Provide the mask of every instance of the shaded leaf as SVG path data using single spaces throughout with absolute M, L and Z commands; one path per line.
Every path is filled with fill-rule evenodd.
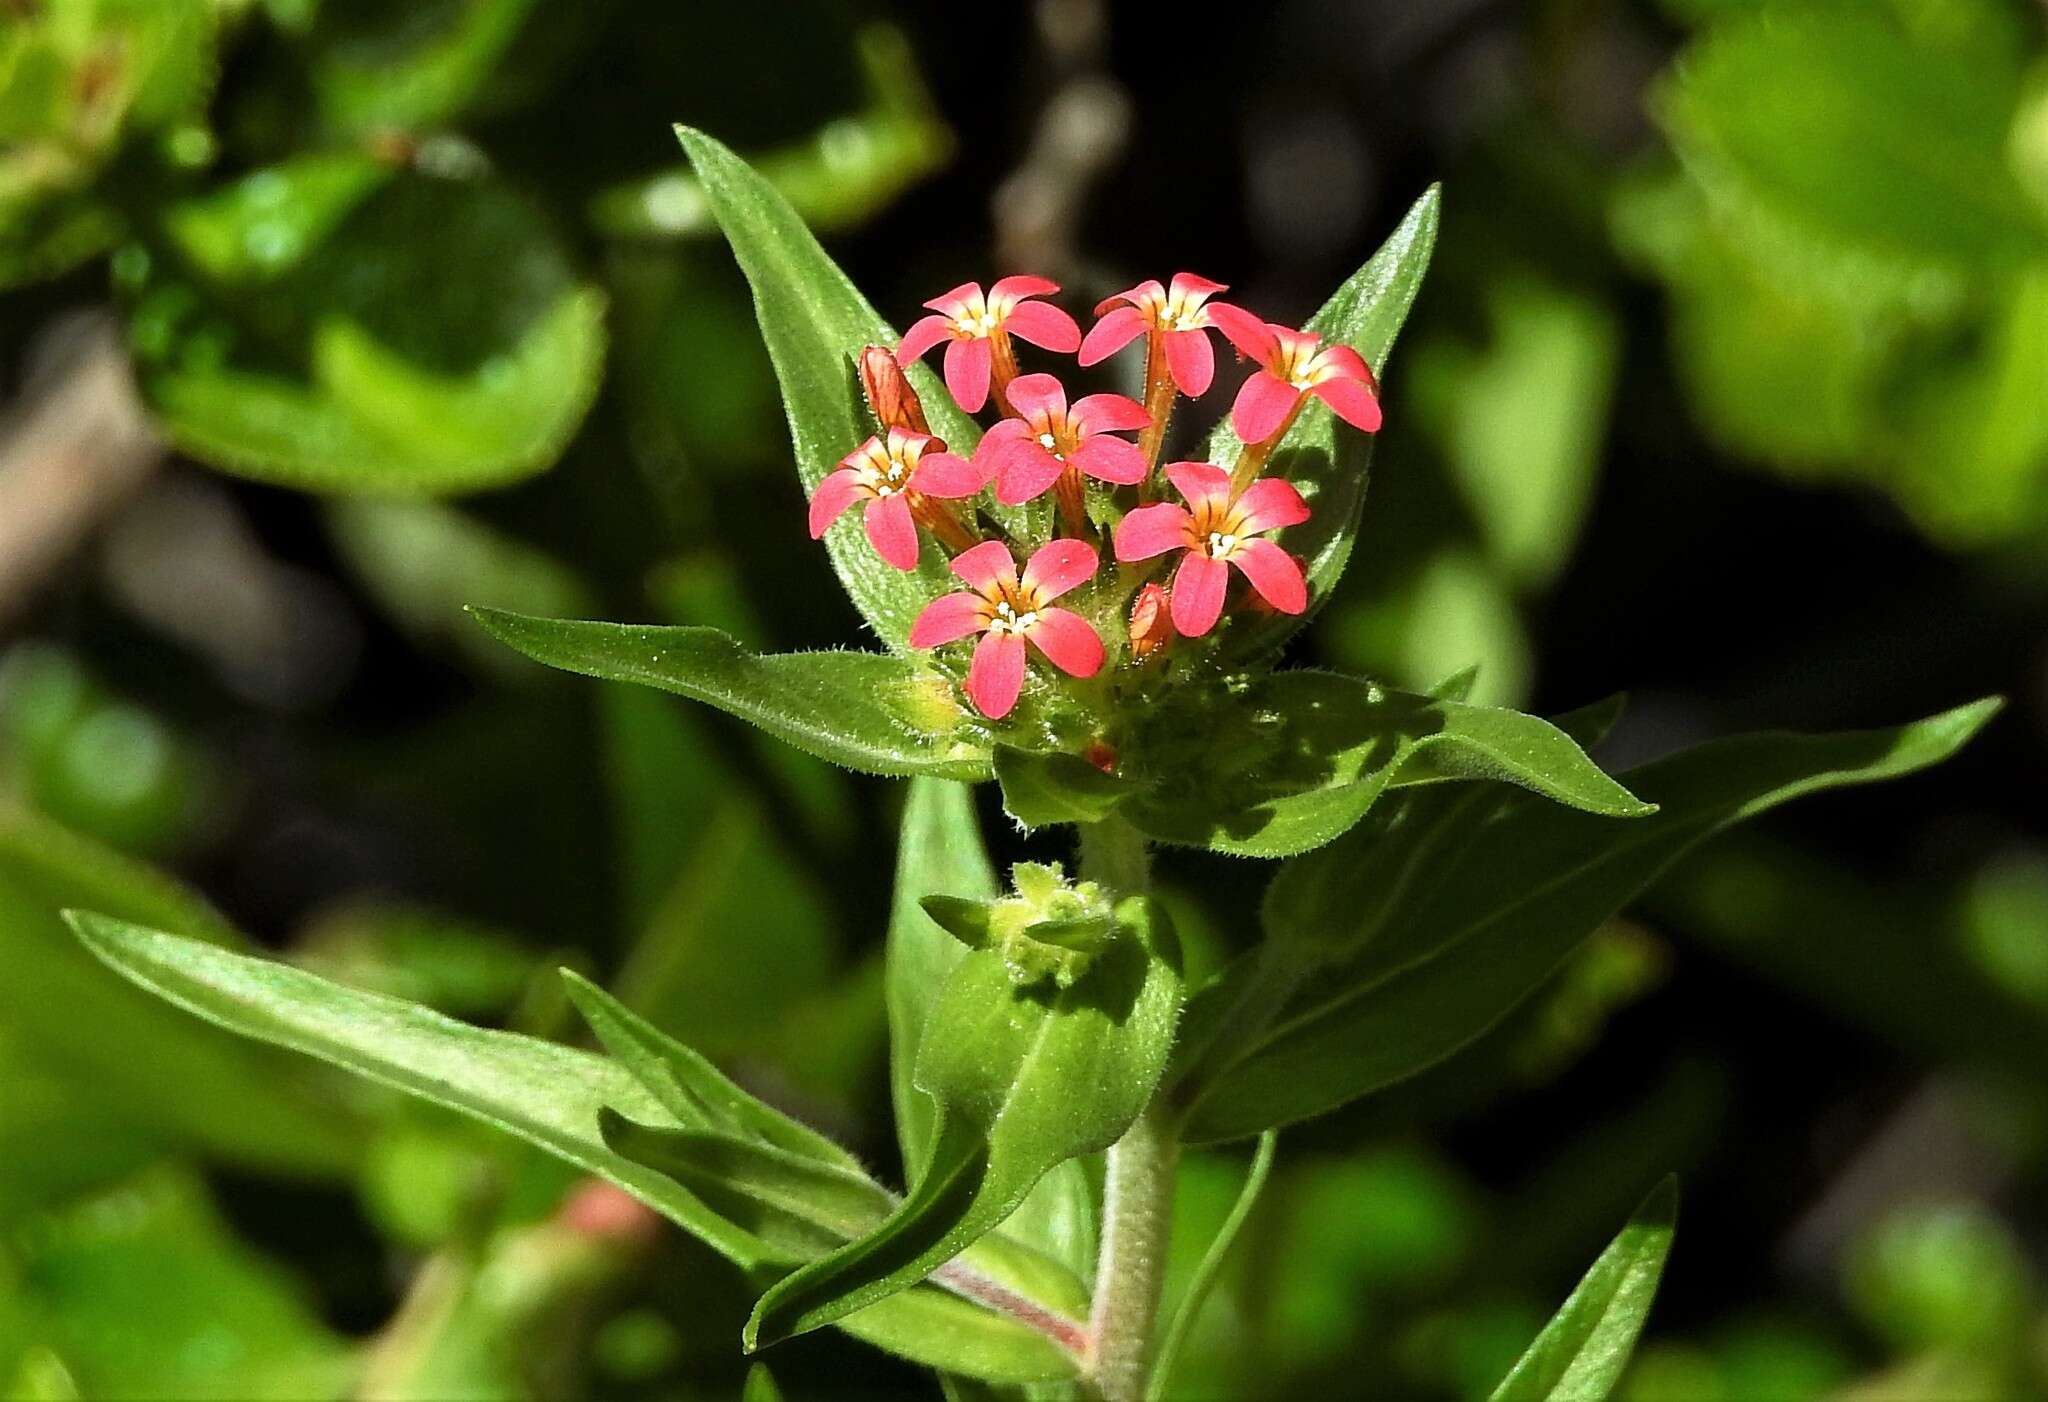
M 1051 1167 L 1114 1143 L 1145 1106 L 1164 1068 L 1179 1004 L 1178 958 L 1166 917 L 1145 898 L 1131 898 L 1117 908 L 1122 932 L 1097 958 L 1089 976 L 1066 990 L 1019 989 L 993 952 L 973 952 L 960 961 L 927 1022 L 914 1079 L 938 1106 L 933 1148 L 908 1198 L 880 1229 L 786 1278 L 762 1298 L 747 1329 L 748 1345 L 755 1348 L 832 1322 L 848 1312 L 907 1288 L 1003 1223 Z
M 1575 809 L 1613 817 L 1637 817 L 1652 810 L 1597 767 L 1571 739 L 1549 722 L 1517 712 L 1392 691 L 1372 683 L 1324 672 L 1290 671 L 1262 677 L 1218 715 L 1221 699 L 1210 693 L 1162 714 L 1145 760 L 1164 774 L 1156 790 L 1126 804 L 1127 819 L 1157 839 L 1247 856 L 1286 857 L 1326 844 L 1361 820 L 1391 782 L 1413 783 L 1446 778 L 1497 780 L 1517 784 Z
M 480 608 L 471 610 L 480 624 L 502 641 L 540 662 L 584 675 L 648 685 L 714 705 L 814 755 L 868 773 L 974 780 L 988 774 L 987 752 L 945 683 L 885 654 L 850 652 L 755 655 L 718 629 L 542 619 Z
M 1531 797 L 1461 786 L 1424 787 L 1385 806 L 1345 839 L 1286 867 L 1267 894 L 1268 941 L 1287 952 L 1289 1002 L 1257 1031 L 1237 1020 L 1223 1069 L 1193 1091 L 1186 1136 L 1193 1142 L 1235 1138 L 1312 1116 L 1424 1069 L 1480 1035 L 1547 979 L 1578 944 L 1686 851 L 1721 829 L 1803 794 L 1903 775 L 1943 760 L 1963 745 L 1999 707 L 1988 699 L 1900 728 L 1816 736 L 1765 734 L 1717 741 L 1630 772 L 1630 788 L 1660 805 L 1656 814 L 1621 824 L 1556 809 Z
M 1490 1396 L 1489 1402 L 1601 1402 L 1618 1382 L 1647 1317 L 1673 1237 L 1678 1197 L 1675 1179 L 1667 1178 L 1649 1196 L 1610 1246 L 1599 1257 L 1551 1321 Z
M 1025 828 L 1098 821 L 1108 816 L 1122 800 L 1137 791 L 1137 786 L 1104 772 L 1079 756 L 1060 752 L 1036 753 L 1000 746 L 995 750 L 994 772 L 1002 790 L 1005 811 Z

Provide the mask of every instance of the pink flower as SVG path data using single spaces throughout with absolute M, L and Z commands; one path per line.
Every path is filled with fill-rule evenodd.
M 1069 407 L 1063 386 L 1049 373 L 1020 376 L 1009 386 L 1009 397 L 1018 417 L 1005 419 L 988 430 L 975 451 L 975 465 L 996 482 L 998 500 L 1009 506 L 1031 500 L 1051 488 L 1069 468 L 1109 483 L 1130 484 L 1144 480 L 1149 469 L 1143 453 L 1132 442 L 1109 436 L 1112 432 L 1144 428 L 1151 421 L 1143 406 L 1123 395 L 1090 394 Z
M 810 501 L 809 531 L 816 540 L 857 500 L 867 499 L 863 522 L 869 542 L 882 559 L 901 570 L 915 569 L 920 549 L 912 507 L 915 496 L 962 497 L 977 493 L 987 481 L 967 460 L 945 451 L 945 443 L 929 435 L 900 428 L 889 428 L 886 439 L 872 436 L 819 483 Z
M 1326 402 L 1340 417 L 1365 432 L 1376 432 L 1382 422 L 1375 379 L 1359 353 L 1342 343 L 1323 347 L 1317 335 L 1262 321 L 1236 307 L 1219 303 L 1209 309 L 1213 322 L 1239 350 L 1262 367 L 1243 384 L 1232 406 L 1233 426 L 1244 444 L 1262 443 L 1283 429 L 1295 413 L 1304 394 L 1312 394 Z
M 1076 322 L 1058 307 L 1031 299 L 1059 292 L 1058 285 L 1044 278 L 1012 275 L 995 282 L 985 298 L 979 283 L 966 283 L 924 304 L 935 313 L 914 323 L 899 343 L 896 355 L 905 363 L 918 359 L 941 341 L 949 342 L 944 359 L 944 377 L 949 390 L 963 411 L 978 412 L 987 401 L 993 358 L 991 339 L 1012 334 L 1050 351 L 1070 353 L 1079 347 L 1081 336 Z
M 1220 616 L 1229 581 L 1229 565 L 1241 570 L 1260 597 L 1280 612 L 1297 615 L 1306 609 L 1308 588 L 1299 562 L 1262 534 L 1306 521 L 1311 513 L 1294 486 L 1278 478 L 1260 478 L 1233 499 L 1230 474 L 1210 464 L 1183 462 L 1168 465 L 1166 475 L 1193 510 L 1167 502 L 1135 508 L 1123 517 L 1115 532 L 1115 558 L 1126 563 L 1148 559 L 1178 548 L 1187 551 L 1172 580 L 1170 615 L 1174 630 L 1189 637 L 1207 634 Z
M 980 632 L 965 685 L 966 695 L 985 716 L 998 720 L 1010 712 L 1020 692 L 1025 674 L 1027 641 L 1058 668 L 1080 678 L 1094 675 L 1104 662 L 1104 647 L 1091 625 L 1071 611 L 1046 605 L 1094 576 L 1099 561 L 1095 551 L 1079 540 L 1057 539 L 1040 548 L 1029 558 L 1020 581 L 1008 545 L 999 541 L 983 542 L 952 560 L 953 571 L 972 588 L 942 597 L 925 607 L 913 624 L 908 638 L 912 647 L 935 647 Z
M 1080 345 L 1079 365 L 1090 366 L 1117 352 L 1142 333 L 1161 332 L 1166 360 L 1176 386 L 1189 397 L 1198 397 L 1209 389 L 1214 373 L 1214 354 L 1206 334 L 1215 324 L 1206 300 L 1227 287 L 1184 271 L 1172 277 L 1170 289 L 1151 279 L 1102 302 L 1096 309 L 1099 320 Z

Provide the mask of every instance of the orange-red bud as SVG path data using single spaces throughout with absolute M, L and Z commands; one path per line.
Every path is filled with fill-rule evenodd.
M 1158 583 L 1147 583 L 1139 591 L 1134 601 L 1129 622 L 1129 638 L 1131 657 L 1142 662 L 1161 649 L 1175 636 L 1169 610 L 1169 597 L 1166 589 Z
M 919 398 L 894 354 L 883 346 L 869 345 L 861 352 L 859 367 L 863 389 L 870 408 L 883 428 L 899 428 L 928 434 L 930 430 Z

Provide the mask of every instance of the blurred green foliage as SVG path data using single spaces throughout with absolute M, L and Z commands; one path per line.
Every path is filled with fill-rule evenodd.
M 519 1145 L 220 1033 L 109 978 L 80 953 L 55 912 L 78 904 L 244 950 L 255 944 L 145 862 L 176 863 L 300 966 L 338 982 L 539 1037 L 576 1036 L 552 970 L 582 966 L 760 1092 L 888 1165 L 880 936 L 897 799 L 714 716 L 630 688 L 565 685 L 477 633 L 456 605 L 716 627 L 753 646 L 844 640 L 852 614 L 814 606 L 825 576 L 766 515 L 794 509 L 769 367 L 668 120 L 727 132 L 815 229 L 853 234 L 960 152 L 924 80 L 964 61 L 821 2 L 746 22 L 692 8 L 507 0 L 0 0 L 0 334 L 16 354 L 40 285 L 114 299 L 155 421 L 190 463 L 325 498 L 282 532 L 343 582 L 374 658 L 399 658 L 407 697 L 309 717 L 229 701 L 190 655 L 89 602 L 0 660 L 0 1379 L 5 1397 L 774 1397 L 731 1355 L 744 1315 L 740 1277 L 693 1242 L 597 1239 L 564 1225 L 569 1175 Z M 1880 493 L 1945 549 L 2037 551 L 2048 519 L 2048 88 L 2039 15 L 2018 0 L 1665 0 L 1647 144 L 1591 152 L 1538 106 L 1515 106 L 1439 170 L 1453 190 L 1433 314 L 1407 341 L 1353 577 L 1315 629 L 1323 657 L 1420 690 L 1479 662 L 1476 701 L 1508 705 L 1538 694 L 1554 599 L 1611 481 L 1635 358 L 1666 352 L 1688 416 L 1731 460 Z M 1798 1015 L 1829 1039 L 1858 1033 L 1995 1104 L 2002 1193 L 1885 1205 L 1813 1267 L 1726 1258 L 1708 1238 L 1734 1228 L 1761 1257 L 1782 1222 L 1712 1220 L 1673 1260 L 1754 1279 L 1739 1312 L 1707 1319 L 1691 1295 L 1657 1318 L 1619 1395 L 1632 1400 L 2010 1397 L 2048 1392 L 2038 1195 L 2048 1130 L 2039 1073 L 2048 1024 L 2048 856 L 2005 832 L 1941 881 L 1867 878 L 1767 836 L 1707 850 L 1654 892 L 1636 924 L 1610 924 L 1503 1024 L 1360 1119 L 1288 1143 L 1187 1339 L 1180 1374 L 1216 1395 L 1487 1396 L 1647 1186 L 1739 1122 L 1725 1081 L 1695 1060 L 1641 1067 L 1611 1122 L 1571 1126 L 1575 1155 L 1490 1161 L 1469 1128 L 1506 1093 L 1583 1076 L 1598 1032 L 1682 978 L 1729 978 L 1731 1022 Z M 1174 868 L 1175 914 L 1197 983 L 1243 945 L 1256 890 L 1216 892 Z M 1198 1150 L 1187 1162 L 1170 1300 L 1238 1198 L 1244 1155 Z M 776 1355 L 783 1396 L 903 1384 L 852 1343 L 810 1340 Z M 766 103 L 705 56 L 762 33 Z M 1654 345 L 1629 339 L 1646 286 L 1656 301 Z

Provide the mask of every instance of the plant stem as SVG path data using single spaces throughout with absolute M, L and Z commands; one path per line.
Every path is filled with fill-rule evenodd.
M 1106 1402 L 1140 1402 L 1162 1293 L 1170 1231 L 1178 1146 L 1173 1120 L 1156 1100 L 1108 1152 L 1100 1253 L 1090 1323 L 1093 1381 Z
M 1178 1144 L 1174 1119 L 1157 1096 L 1107 1154 L 1101 1245 L 1089 1327 L 1091 1381 L 1104 1402 L 1141 1402 L 1161 1297 L 1171 1222 Z M 1145 891 L 1150 880 L 1145 838 L 1127 823 L 1113 817 L 1081 827 L 1081 874 L 1121 896 Z

